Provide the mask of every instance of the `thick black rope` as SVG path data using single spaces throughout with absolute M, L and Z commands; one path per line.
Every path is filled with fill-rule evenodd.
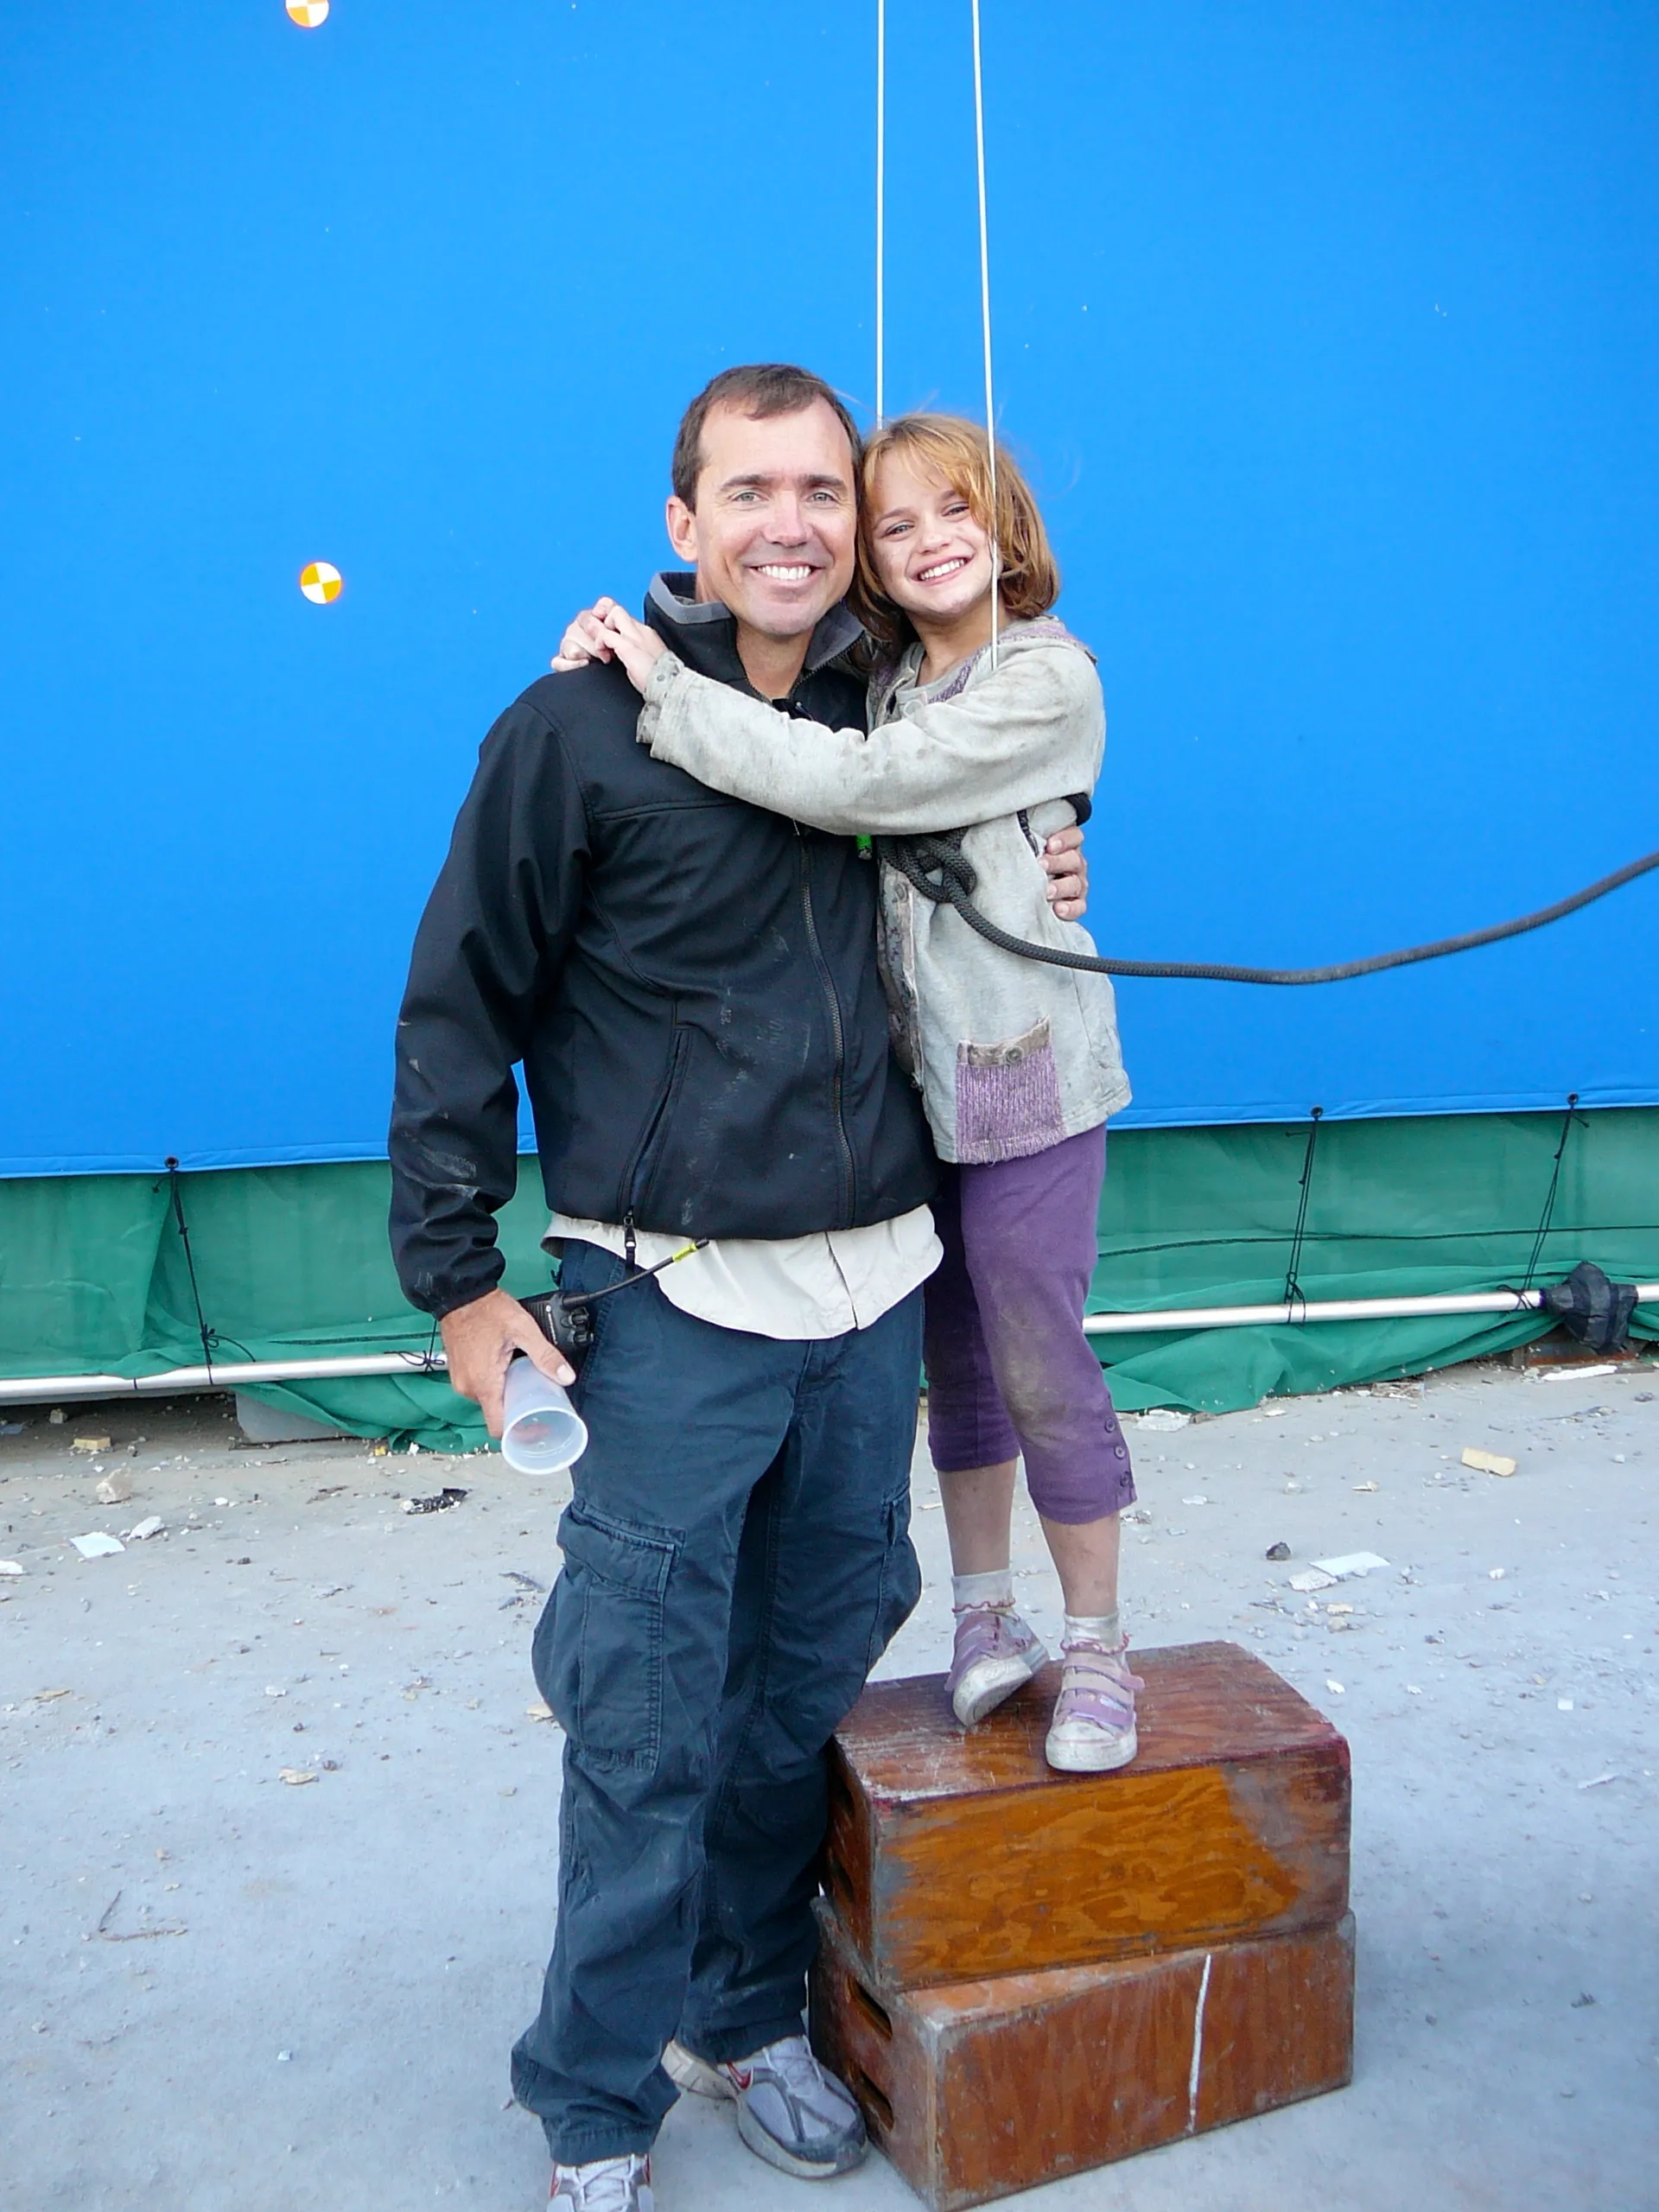
M 1659 850 L 1637 860 L 1576 893 L 1517 919 L 1424 944 L 1343 963 L 1304 969 L 1265 969 L 1217 963 L 1140 962 L 1083 955 L 1028 942 L 999 928 L 972 902 L 977 874 L 961 853 L 963 830 L 906 837 L 878 837 L 873 840 L 880 858 L 897 869 L 922 896 L 935 903 L 950 905 L 971 929 L 994 945 L 1024 958 L 1068 969 L 1129 977 L 1187 979 L 1264 985 L 1297 986 L 1338 982 L 1476 949 L 1541 928 L 1587 906 L 1659 866 Z

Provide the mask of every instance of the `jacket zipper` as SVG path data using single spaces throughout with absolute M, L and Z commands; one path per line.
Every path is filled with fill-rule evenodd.
M 835 1051 L 835 1070 L 832 1085 L 834 1118 L 842 1160 L 847 1201 L 846 1225 L 851 1226 L 855 1214 L 855 1162 L 844 1126 L 843 1108 L 844 1034 L 840 1007 L 817 930 L 810 880 L 809 849 L 803 827 L 797 822 L 795 828 L 800 860 L 801 899 L 807 936 L 830 1014 Z
M 664 1122 L 675 1088 L 687 1033 L 677 1027 L 664 1080 L 659 1095 L 623 1181 L 621 1217 L 624 1227 L 632 1236 L 635 1211 L 649 1174 L 652 1152 Z

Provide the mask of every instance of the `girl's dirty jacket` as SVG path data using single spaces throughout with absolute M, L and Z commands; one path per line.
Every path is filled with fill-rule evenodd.
M 1041 944 L 1085 953 L 1095 950 L 1085 930 L 1053 916 L 1040 856 L 1046 836 L 1076 818 L 1065 795 L 1091 792 L 1104 753 L 1104 709 L 1091 654 L 1056 620 L 1014 623 L 999 634 L 996 666 L 985 647 L 931 685 L 918 683 L 919 644 L 871 683 L 868 734 L 803 720 L 695 673 L 671 651 L 658 658 L 647 683 L 638 734 L 654 753 L 714 787 L 825 831 L 894 836 L 964 829 L 962 853 L 978 874 L 975 901 L 1004 931 Z M 978 937 L 950 906 L 928 900 L 894 868 L 881 869 L 879 947 L 897 1056 L 920 1089 L 939 1156 L 949 1162 L 982 1163 L 1030 1155 L 1100 1123 L 1128 1103 L 1110 982 L 1103 976 L 1050 966 L 1009 953 Z

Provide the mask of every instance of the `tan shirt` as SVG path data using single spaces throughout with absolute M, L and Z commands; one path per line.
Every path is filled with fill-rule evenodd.
M 665 1296 L 682 1311 L 724 1328 L 786 1341 L 823 1340 L 869 1326 L 922 1283 L 936 1268 L 943 1254 L 928 1206 L 921 1206 L 897 1218 L 861 1228 L 820 1232 L 789 1240 L 717 1240 L 664 1269 L 655 1280 Z M 626 1243 L 622 1227 L 554 1213 L 545 1239 L 575 1238 L 624 1257 Z M 686 1246 L 682 1237 L 641 1230 L 635 1236 L 635 1258 L 641 1267 L 654 1266 Z

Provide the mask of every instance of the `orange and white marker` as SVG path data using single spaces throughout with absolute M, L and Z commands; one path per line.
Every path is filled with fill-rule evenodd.
M 339 596 L 343 588 L 343 580 L 337 568 L 326 562 L 315 562 L 307 564 L 299 574 L 299 588 L 308 600 L 318 605 L 328 604 Z
M 286 10 L 291 20 L 300 27 L 311 29 L 319 27 L 326 21 L 330 10 L 331 0 L 286 0 Z

